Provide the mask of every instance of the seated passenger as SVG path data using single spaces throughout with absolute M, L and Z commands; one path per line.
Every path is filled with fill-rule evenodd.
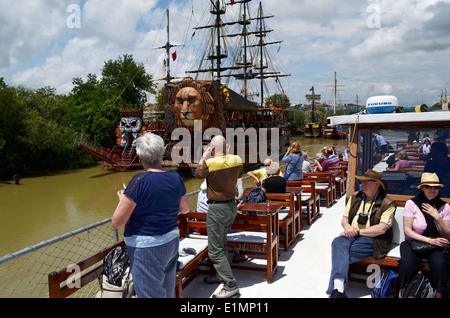
M 324 172 L 329 171 L 329 167 L 328 162 L 324 154 L 323 153 L 319 153 L 316 155 L 316 159 L 314 164 L 315 168 L 314 167 L 314 172 Z
M 365 172 L 363 176 L 355 176 L 362 182 L 362 191 L 357 192 L 350 197 L 345 209 L 341 224 L 344 230 L 338 237 L 333 240 L 331 258 L 332 266 L 327 293 L 332 298 L 346 298 L 344 290 L 344 285 L 348 279 L 349 264 L 357 262 L 371 256 L 377 259 L 385 257 L 390 250 L 393 236 L 392 228 L 396 207 L 394 201 L 387 196 L 385 192 L 385 185 L 379 172 L 370 169 Z
M 418 152 L 419 153 L 424 154 L 422 155 L 426 156 L 431 153 L 431 140 L 428 138 L 424 138 L 423 140 L 423 144 L 419 147 Z
M 278 162 L 272 162 L 272 163 L 267 169 L 267 174 L 270 176 L 264 180 L 262 184 L 262 187 L 265 193 L 285 193 L 286 191 L 286 179 L 283 177 L 279 176 L 280 171 L 280 167 Z
M 440 183 L 438 176 L 434 173 L 422 173 L 421 182 L 418 187 L 421 191 L 412 199 L 407 201 L 405 205 L 403 220 L 404 231 L 406 239 L 400 246 L 400 250 L 401 258 L 398 266 L 400 282 L 400 297 L 409 283 L 419 271 L 418 264 L 420 260 L 427 258 L 431 272 L 430 279 L 432 287 L 436 290 L 436 297 L 440 298 L 448 279 L 448 273 L 447 262 L 444 248 L 449 245 L 449 241 L 446 237 L 450 237 L 450 206 L 440 199 L 439 191 L 444 185 Z M 413 245 L 414 241 L 418 241 L 427 243 L 436 248 L 432 250 L 422 253 L 414 250 Z
M 398 155 L 398 159 L 400 159 L 395 163 L 394 167 L 387 167 L 386 170 L 389 171 L 397 171 L 400 169 L 405 168 L 409 168 L 411 165 L 409 160 L 407 160 L 407 156 L 405 151 L 400 151 Z
M 268 158 L 264 160 L 264 167 L 251 171 L 248 172 L 247 175 L 255 180 L 255 182 L 256 186 L 260 186 L 262 181 L 268 177 L 266 170 L 271 164 L 272 162 L 272 160 Z M 280 176 L 282 176 L 281 172 L 280 171 Z
M 428 160 L 424 168 L 424 172 L 433 172 L 437 174 L 441 183 L 445 185 L 445 187 L 441 189 L 441 193 L 442 197 L 450 198 L 450 159 L 447 154 L 448 150 L 446 144 L 442 142 L 434 142 L 431 147 L 431 160 Z
M 313 168 L 310 162 L 308 161 L 307 160 L 307 153 L 305 152 L 303 152 L 304 159 L 302 169 L 303 173 L 314 173 Z
M 329 168 L 330 167 L 338 166 L 339 164 L 339 158 L 335 152 L 334 151 L 332 147 L 328 147 L 327 150 L 327 154 L 326 152 L 328 164 Z

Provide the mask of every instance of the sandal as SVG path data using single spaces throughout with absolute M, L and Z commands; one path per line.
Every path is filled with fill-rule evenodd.
M 246 254 L 242 254 L 238 257 L 234 256 L 232 260 L 233 263 L 237 263 L 246 261 L 248 260 L 248 256 Z

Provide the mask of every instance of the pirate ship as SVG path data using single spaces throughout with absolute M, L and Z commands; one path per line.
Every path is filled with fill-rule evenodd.
M 173 83 L 173 78 L 170 73 L 170 60 L 177 52 L 171 52 L 172 45 L 168 37 L 167 44 L 161 47 L 166 50 L 167 58 L 165 62 L 167 70 L 165 89 L 165 113 L 164 124 L 158 121 L 143 122 L 142 113 L 128 110 L 121 111 L 122 120 L 116 129 L 117 141 L 115 147 L 102 153 L 80 144 L 80 148 L 98 157 L 107 166 L 125 170 L 140 166 L 134 146 L 137 137 L 149 131 L 159 134 L 165 139 L 166 145 L 165 166 L 192 173 L 195 169 L 203 147 L 207 145 L 214 134 L 233 135 L 228 140 L 235 144 L 230 151 L 242 156 L 246 167 L 254 166 L 265 160 L 260 155 L 273 158 L 285 153 L 290 140 L 289 101 L 279 79 L 288 75 L 274 69 L 274 64 L 270 57 L 270 47 L 281 42 L 269 40 L 269 34 L 273 31 L 267 27 L 265 21 L 275 16 L 265 16 L 260 2 L 256 13 L 250 5 L 251 0 L 235 1 L 226 4 L 222 1 L 216 0 L 210 3 L 211 19 L 207 25 L 195 28 L 195 30 L 209 30 L 209 35 L 202 45 L 206 48 L 197 69 L 185 72 L 191 75 Z M 180 129 L 190 135 L 183 135 L 181 142 L 178 133 Z M 272 96 L 280 96 L 277 103 L 273 103 Z M 270 87 L 276 87 L 277 92 L 270 91 Z M 211 128 L 215 132 L 210 136 Z M 225 29 L 231 29 L 226 34 Z

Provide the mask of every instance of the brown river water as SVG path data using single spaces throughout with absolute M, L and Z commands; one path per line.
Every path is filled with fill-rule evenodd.
M 0 184 L 0 202 L 2 202 L 0 212 L 0 258 L 4 256 L 64 234 L 68 232 L 82 228 L 90 224 L 110 218 L 118 203 L 116 192 L 124 187 L 138 171 L 123 172 L 107 171 L 100 165 L 89 168 L 59 172 L 21 179 L 19 185 L 13 184 Z M 302 136 L 292 136 L 291 142 L 296 141 L 300 143 L 304 151 L 308 152 L 308 159 L 312 159 L 325 146 L 334 145 L 339 149 L 344 148 L 346 144 L 346 139 L 335 140 L 316 138 L 306 138 Z M 183 179 L 189 193 L 198 190 L 202 181 L 185 175 Z

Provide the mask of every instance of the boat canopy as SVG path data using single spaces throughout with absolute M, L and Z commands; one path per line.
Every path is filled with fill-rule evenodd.
M 441 111 L 443 112 L 425 112 L 419 113 L 415 112 L 407 113 L 398 113 L 376 114 L 355 114 L 351 115 L 339 116 L 328 117 L 328 121 L 331 126 L 353 125 L 358 124 L 387 124 L 391 123 L 395 124 L 402 123 L 421 123 L 428 122 L 445 121 L 450 122 L 450 112 Z M 438 117 L 436 113 L 439 113 Z

